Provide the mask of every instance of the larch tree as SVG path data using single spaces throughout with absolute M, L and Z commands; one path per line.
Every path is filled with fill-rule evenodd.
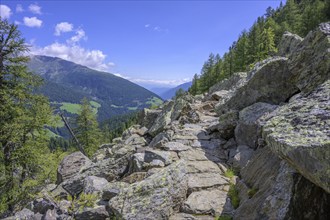
M 29 50 L 16 25 L 8 23 L 8 21 L 0 19 L 0 150 L 0 213 L 7 211 L 13 211 L 15 205 L 19 205 L 19 201 L 23 201 L 27 199 L 29 194 L 33 194 L 32 189 L 42 185 L 45 178 L 41 177 L 43 174 L 43 163 L 41 154 L 47 151 L 47 141 L 45 125 L 50 124 L 51 116 L 51 110 L 48 100 L 44 97 L 33 93 L 34 89 L 41 84 L 42 80 L 27 69 L 26 64 L 30 59 L 26 55 Z
M 81 102 L 81 110 L 79 115 L 77 116 L 76 121 L 77 128 L 76 129 L 76 135 L 78 139 L 83 146 L 87 155 L 90 157 L 94 154 L 97 149 L 99 144 L 100 144 L 101 134 L 96 117 L 96 114 L 94 113 L 92 108 L 87 98 L 84 98 Z

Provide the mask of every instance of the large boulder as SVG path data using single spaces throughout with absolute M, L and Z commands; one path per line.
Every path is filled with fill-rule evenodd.
M 297 49 L 299 44 L 303 41 L 303 40 L 304 39 L 299 36 L 286 31 L 283 35 L 278 47 L 278 55 L 284 57 L 290 55 Z
M 115 218 L 124 219 L 168 219 L 174 212 L 179 210 L 180 207 L 185 199 L 187 191 L 187 179 L 185 162 L 181 160 L 165 168 L 159 172 L 152 175 L 143 181 L 132 184 L 127 188 L 126 188 L 109 202 L 109 207 Z
M 250 71 L 247 78 L 248 82 L 240 88 L 236 90 L 235 94 L 230 97 L 225 103 L 219 103 L 216 107 L 216 111 L 219 115 L 230 110 L 240 110 L 257 102 L 264 102 L 272 104 L 278 104 L 285 101 L 298 91 L 294 83 L 290 81 L 291 73 L 288 68 L 288 59 L 283 57 L 274 57 L 265 60 L 256 64 L 253 70 Z
M 239 113 L 236 111 L 230 111 L 226 113 L 221 115 L 219 118 L 219 122 L 212 125 L 208 128 L 208 131 L 213 132 L 217 131 L 221 138 L 228 140 L 234 137 L 234 132 L 238 122 L 239 117 Z
M 141 112 L 138 117 L 138 122 L 143 126 L 149 129 L 152 127 L 156 119 L 161 112 L 161 110 L 151 109 L 144 108 Z
M 235 138 L 238 145 L 246 145 L 254 149 L 259 146 L 258 145 L 258 140 L 261 136 L 261 130 L 259 124 L 258 119 L 265 114 L 271 112 L 276 109 L 277 106 L 266 103 L 259 102 L 245 108 L 241 111 L 239 113 L 239 119 L 237 125 L 235 129 Z
M 226 213 L 228 214 L 232 212 L 233 210 L 232 206 L 230 204 L 230 200 L 228 197 L 227 192 L 215 189 L 216 190 L 204 191 L 194 192 L 190 194 L 187 200 L 184 204 L 182 208 L 184 212 L 192 214 L 211 214 L 214 216 L 219 216 Z
M 171 117 L 174 105 L 175 104 L 174 101 L 170 101 L 166 103 L 165 103 L 163 108 L 161 112 L 158 116 L 153 122 L 153 124 L 149 130 L 148 131 L 149 134 L 154 137 L 155 136 L 159 133 L 163 131 L 168 124 L 170 124 L 171 120 Z
M 263 129 L 263 137 L 273 152 L 278 155 L 299 171 L 302 175 L 329 193 L 330 191 L 330 159 L 330 108 L 329 110 L 330 102 L 329 96 L 330 92 L 330 80 L 328 80 L 307 96 L 299 95 L 293 98 L 289 104 L 280 107 L 265 120 L 268 120 Z
M 247 165 L 241 170 L 240 175 L 242 179 L 238 181 L 236 188 L 238 189 L 240 198 L 240 204 L 235 212 L 234 219 L 293 219 L 327 219 L 328 213 L 328 205 L 330 201 L 330 195 L 322 189 L 304 178 L 299 174 L 286 162 L 278 158 L 267 146 L 259 149 Z
M 103 190 L 108 186 L 108 182 L 106 179 L 99 177 L 93 176 L 89 176 L 85 178 L 84 185 L 84 193 L 89 194 L 95 193 L 99 193 L 103 192 Z
M 85 169 L 92 165 L 92 161 L 80 152 L 75 152 L 65 157 L 60 164 L 57 171 L 57 184 L 59 184 L 64 181 L 72 178 L 80 173 Z
M 304 39 L 301 43 L 299 43 L 295 52 L 290 55 L 288 65 L 289 69 L 292 74 L 290 81 L 294 82 L 301 92 L 308 93 L 310 92 L 319 85 L 330 78 L 330 22 L 319 24 L 319 27 L 309 33 Z
M 239 72 L 237 73 L 235 73 L 229 78 L 221 81 L 212 86 L 209 90 L 209 94 L 212 94 L 219 91 L 227 90 L 231 90 L 236 89 L 240 87 L 246 83 L 247 72 Z
M 78 220 L 104 220 L 109 218 L 109 214 L 107 211 L 105 206 L 98 206 L 91 208 L 89 207 L 85 208 L 77 213 L 75 215 L 75 219 Z

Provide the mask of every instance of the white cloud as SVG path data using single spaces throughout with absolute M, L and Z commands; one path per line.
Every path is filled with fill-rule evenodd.
M 19 21 L 15 20 L 14 24 L 15 22 L 15 25 L 20 25 L 22 23 Z
M 85 39 L 86 39 L 85 32 L 83 29 L 79 28 L 80 29 L 76 30 L 76 35 L 75 35 L 68 40 L 68 43 L 74 43 L 72 44 L 79 42 L 82 38 Z
M 155 26 L 150 24 L 146 24 L 144 27 L 151 30 L 158 32 L 163 32 L 167 33 L 170 31 L 168 29 L 160 27 L 161 26 Z
M 86 66 L 90 68 L 102 71 L 108 71 L 115 63 L 106 63 L 106 55 L 102 51 L 98 50 L 89 50 L 81 47 L 77 45 L 73 45 L 60 43 L 55 42 L 55 43 L 49 45 L 44 47 L 40 47 L 32 46 L 31 50 L 32 54 L 39 55 L 43 55 L 57 57 L 70 61 Z
M 9 19 L 12 13 L 10 8 L 6 5 L 0 5 L 0 14 L 2 19 Z
M 66 32 L 71 32 L 73 29 L 73 24 L 66 22 L 60 22 L 62 23 L 58 23 L 55 28 L 55 33 L 53 33 L 57 36 L 58 36 L 62 35 L 60 34 Z
M 169 86 L 175 86 L 191 81 L 191 79 L 187 78 L 183 79 L 167 80 L 147 79 L 130 79 L 130 81 L 131 81 L 138 84 L 150 84 L 154 85 Z
M 16 7 L 16 12 L 19 13 L 24 11 L 24 10 L 21 4 L 17 4 Z
M 142 86 L 151 85 L 155 86 L 168 87 L 172 87 L 177 86 L 184 83 L 192 81 L 191 80 L 190 78 L 167 80 L 148 79 L 134 78 L 130 77 L 125 75 L 121 73 L 114 73 L 114 75 L 131 81 Z
M 41 14 L 41 7 L 39 5 L 35 4 L 30 4 L 32 5 L 28 5 L 30 6 L 28 7 L 30 12 L 32 12 L 34 14 Z
M 41 27 L 42 24 L 42 20 L 37 19 L 39 18 L 33 17 L 24 17 L 23 20 L 25 25 L 29 27 Z

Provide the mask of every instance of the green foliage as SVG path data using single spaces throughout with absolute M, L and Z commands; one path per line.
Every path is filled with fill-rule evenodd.
M 243 30 L 236 41 L 230 46 L 228 52 L 224 53 L 222 57 L 218 55 L 210 54 L 208 60 L 204 63 L 199 76 L 195 74 L 192 86 L 189 91 L 194 95 L 207 92 L 209 88 L 217 82 L 229 77 L 236 72 L 247 71 L 256 63 L 268 57 L 276 54 L 278 45 L 282 36 L 285 31 L 289 31 L 304 37 L 308 32 L 316 27 L 320 23 L 330 20 L 330 1 L 322 0 L 287 0 L 285 6 L 281 5 L 278 9 L 267 8 L 265 16 L 258 17 L 256 21 L 248 31 Z
M 185 95 L 186 93 L 181 87 L 180 89 L 176 91 L 175 95 L 175 99 L 177 99 Z
M 90 157 L 94 154 L 98 147 L 100 143 L 101 139 L 101 134 L 96 117 L 91 106 L 89 102 L 85 97 L 81 102 L 81 109 L 76 119 L 76 124 L 77 126 L 75 130 L 76 131 L 76 135 L 78 139 L 83 146 L 87 155 Z
M 109 143 L 115 138 L 121 136 L 124 131 L 128 128 L 135 124 L 137 124 L 138 116 L 138 112 L 132 112 L 132 113 L 121 115 L 114 116 L 111 118 L 103 122 L 101 126 L 103 137 L 104 142 L 109 142 Z
M 154 97 L 158 97 L 158 96 L 144 88 L 124 79 L 111 74 L 94 70 L 59 58 L 43 56 L 34 56 L 28 64 L 30 69 L 37 74 L 44 73 L 42 76 L 45 80 L 46 84 L 36 91 L 49 97 L 50 101 L 59 103 L 66 102 L 79 104 L 81 99 L 86 97 L 90 100 L 94 100 L 101 105 L 98 109 L 98 121 L 100 122 L 109 118 L 115 115 L 123 114 L 131 112 L 127 107 L 136 107 L 140 109 L 146 108 L 150 106 L 147 102 Z M 71 115 L 65 114 L 66 118 Z
M 28 71 L 26 64 L 30 58 L 22 55 L 28 51 L 27 47 L 16 25 L 10 24 L 5 20 L 0 20 L 0 116 L 0 194 L 1 208 L 0 213 L 6 210 L 12 211 L 15 207 L 20 205 L 29 199 L 30 195 L 33 195 L 40 187 L 48 182 L 52 181 L 52 177 L 47 173 L 47 169 L 50 165 L 45 163 L 48 159 L 46 155 L 49 153 L 47 146 L 48 137 L 45 125 L 51 125 L 52 112 L 48 100 L 44 97 L 33 93 L 34 89 L 42 83 L 41 79 Z
M 79 195 L 79 199 L 76 202 L 76 203 L 78 206 L 80 211 L 82 211 L 84 208 L 89 207 L 94 207 L 97 199 L 97 195 L 95 194 L 88 194 L 82 193 Z
M 249 189 L 247 193 L 248 193 L 249 198 L 251 198 L 257 193 L 258 189 L 254 188 L 250 188 L 252 189 Z
M 214 220 L 232 220 L 232 217 L 228 215 L 222 215 L 214 218 L 216 219 Z
M 227 169 L 225 173 L 224 174 L 225 176 L 229 178 L 233 178 L 235 175 L 235 173 L 233 169 Z
M 240 202 L 239 195 L 238 191 L 235 185 L 234 184 L 230 184 L 230 189 L 229 187 L 228 195 L 231 200 L 231 202 L 233 206 L 235 209 L 238 208 Z

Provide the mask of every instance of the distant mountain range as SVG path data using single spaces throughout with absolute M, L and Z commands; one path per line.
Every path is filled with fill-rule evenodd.
M 61 109 L 68 115 L 77 113 L 81 99 L 85 97 L 93 101 L 91 103 L 98 113 L 98 120 L 101 121 L 115 115 L 127 113 L 147 107 L 153 104 L 158 104 L 162 102 L 161 98 L 157 95 L 142 87 L 127 80 L 106 72 L 97 71 L 81 65 L 58 58 L 45 56 L 32 56 L 28 66 L 31 71 L 45 79 L 45 84 L 37 91 L 49 97 L 52 104 Z
M 187 90 L 191 87 L 192 83 L 193 82 L 189 82 L 182 84 L 176 87 L 166 90 L 166 91 L 159 94 L 157 93 L 162 99 L 166 100 L 170 99 L 175 96 L 176 92 L 180 89 L 183 89 L 185 91 L 189 91 Z

